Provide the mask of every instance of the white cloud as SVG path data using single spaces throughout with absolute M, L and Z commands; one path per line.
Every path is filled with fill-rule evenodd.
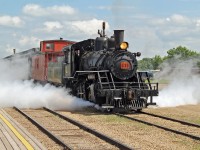
M 200 37 L 200 18 L 198 17 L 191 17 L 178 14 L 174 14 L 164 17 L 146 16 L 148 17 L 135 17 L 134 20 L 137 24 L 132 25 L 126 25 L 126 33 L 125 31 L 126 37 L 124 38 L 128 37 L 128 41 L 130 44 L 130 50 L 137 51 L 141 51 L 143 55 L 141 56 L 144 57 L 152 57 L 156 55 L 163 55 L 161 56 L 167 55 L 167 50 L 180 45 L 185 46 L 196 51 L 200 51 L 199 47 Z M 139 16 L 141 15 L 137 15 L 135 16 Z
M 42 41 L 38 38 L 33 36 L 28 37 L 30 36 L 22 36 L 19 40 L 20 47 L 21 46 L 26 46 L 30 48 L 37 47 L 39 46 L 39 42 Z
M 154 25 L 171 25 L 169 24 L 174 25 L 184 26 L 191 25 L 193 23 L 193 22 L 194 21 L 189 18 L 188 17 L 177 14 L 174 14 L 170 16 L 165 18 L 151 18 L 149 22 Z
M 103 20 L 93 19 L 89 20 L 79 21 L 66 22 L 66 24 L 72 26 L 72 29 L 77 31 L 77 30 L 81 32 L 82 33 L 89 35 L 93 35 L 93 34 L 97 33 L 98 29 L 102 29 L 102 24 Z M 110 24 L 106 23 L 106 30 L 109 30 L 109 25 Z
M 44 30 L 48 32 L 51 32 L 58 29 L 62 29 L 63 27 L 63 26 L 60 22 L 56 21 L 57 22 L 45 22 L 44 25 L 45 26 Z
M 105 16 L 99 15 L 93 10 L 88 13 L 80 12 L 72 7 L 67 5 L 60 5 L 44 6 L 36 4 L 28 4 L 23 7 L 22 16 L 18 17 L 4 16 L 0 17 L 0 25 L 21 27 L 26 20 L 26 26 L 17 29 L 13 28 L 8 31 L 7 27 L 2 28 L 2 37 L 7 37 L 2 40 L 1 48 L 6 52 L 6 50 L 12 53 L 12 49 L 15 48 L 18 50 L 26 50 L 27 48 L 38 47 L 39 45 L 39 39 L 43 40 L 48 39 L 54 39 L 58 37 L 71 40 L 76 41 L 97 37 L 97 29 L 102 29 L 102 21 L 109 18 L 109 23 L 106 24 L 106 34 L 109 36 L 113 34 L 112 30 L 117 29 L 125 29 L 125 39 L 130 45 L 129 50 L 143 52 L 143 57 L 148 56 L 154 56 L 155 54 L 166 55 L 166 50 L 181 45 L 186 46 L 195 50 L 199 50 L 200 28 L 200 18 L 197 16 L 192 17 L 176 13 L 174 14 L 169 14 L 168 16 L 156 17 L 152 14 L 130 13 L 132 15 L 121 15 L 119 12 L 125 12 L 132 10 L 133 6 L 116 5 L 110 6 L 95 6 L 90 8 L 110 11 L 111 15 Z M 3 43 L 10 43 L 7 46 Z M 124 20 L 119 23 L 118 24 L 119 20 Z M 120 9 L 120 11 L 116 12 Z M 3 55 L 2 51 L 1 55 Z
M 21 27 L 24 23 L 20 17 L 15 16 L 13 17 L 9 16 L 5 15 L 7 16 L 0 16 L 0 25 L 4 26 L 13 27 Z
M 90 38 L 94 38 L 99 35 L 97 33 L 99 28 L 101 31 L 102 27 L 102 24 L 103 20 L 99 20 L 95 18 L 90 20 L 74 21 L 47 21 L 42 24 L 42 28 L 41 26 L 36 29 L 33 29 L 32 31 L 39 36 L 43 33 L 45 39 L 52 38 L 62 37 L 68 39 L 68 40 L 77 41 Z M 106 23 L 106 33 L 110 32 L 109 29 L 109 25 L 110 24 Z
M 72 15 L 76 13 L 75 9 L 70 6 L 66 5 L 58 6 L 57 5 L 50 7 L 46 7 L 46 8 L 36 4 L 28 4 L 23 7 L 23 12 L 26 14 L 33 16 L 46 16 L 57 15 L 55 14 L 60 15 Z
M 200 27 L 200 19 L 196 20 L 196 26 L 199 27 Z
M 191 20 L 187 17 L 177 14 L 175 14 L 171 16 L 168 20 L 173 22 L 174 23 L 178 24 L 187 25 L 191 23 Z
M 93 9 L 105 10 L 109 10 L 108 11 L 112 9 L 112 7 L 110 6 L 99 6 Z M 91 6 L 90 8 L 92 8 Z
M 93 7 L 91 6 L 88 8 L 93 9 L 105 10 L 109 11 L 112 10 L 116 9 L 114 10 L 125 9 L 135 9 L 135 7 L 133 6 L 117 5 L 114 5 L 110 6 L 101 6 Z
M 169 23 L 170 19 L 171 18 L 165 18 L 167 19 L 163 18 L 152 18 L 154 19 L 151 18 L 149 22 L 151 24 L 155 26 L 156 24 L 156 26 L 165 25 L 168 23 Z

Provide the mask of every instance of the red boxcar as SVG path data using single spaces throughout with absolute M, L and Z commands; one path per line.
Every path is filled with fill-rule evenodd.
M 64 47 L 71 44 L 75 43 L 75 42 L 64 40 L 49 40 L 47 41 L 41 41 L 40 44 L 40 52 L 34 56 L 32 58 L 32 77 L 34 80 L 46 82 L 47 81 L 48 71 L 48 64 L 51 62 L 55 62 L 57 61 L 57 57 L 63 56 L 64 54 L 62 51 L 63 47 Z

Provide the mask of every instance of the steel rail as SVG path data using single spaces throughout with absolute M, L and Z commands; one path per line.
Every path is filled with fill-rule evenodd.
M 97 137 L 98 137 L 106 142 L 111 144 L 119 148 L 119 149 L 128 150 L 132 150 L 134 149 L 130 147 L 121 143 L 121 142 L 115 140 L 105 135 L 90 128 L 70 118 L 66 116 L 60 114 L 54 111 L 47 108 L 43 107 L 45 110 L 55 115 L 56 115 L 61 118 L 68 122 L 69 122 L 88 132 L 96 136 Z
M 188 137 L 195 140 L 200 140 L 200 137 L 189 134 L 175 130 L 168 128 L 158 125 L 145 121 L 141 120 L 131 117 L 127 116 L 117 113 L 114 114 L 117 115 L 117 116 L 125 118 L 131 120 L 136 121 L 140 123 L 146 124 L 147 125 L 156 127 L 161 129 L 175 133 L 183 136 Z
M 184 121 L 171 118 L 163 116 L 158 115 L 145 112 L 140 112 L 140 113 L 155 117 L 164 119 L 179 123 L 181 123 L 181 124 L 195 127 L 200 128 L 200 125 L 198 124 L 191 123 Z
M 16 107 L 13 107 L 14 109 L 24 116 L 32 123 L 36 126 L 44 133 L 54 141 L 58 144 L 62 146 L 65 150 L 72 150 L 72 148 L 71 148 L 67 145 L 60 139 L 52 133 L 39 124 L 38 122 L 33 119 L 25 113 Z

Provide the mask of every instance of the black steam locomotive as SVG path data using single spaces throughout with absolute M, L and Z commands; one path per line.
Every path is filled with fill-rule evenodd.
M 114 35 L 109 38 L 105 35 L 105 23 L 103 23 L 103 30 L 98 32 L 100 36 L 95 39 L 90 39 L 86 40 L 67 46 L 63 49 L 65 56 L 63 67 L 63 82 L 66 87 L 71 87 L 73 95 L 75 95 L 79 97 L 93 102 L 100 105 L 103 108 L 107 110 L 119 109 L 136 110 L 140 110 L 150 105 L 154 105 L 153 100 L 153 96 L 158 96 L 158 83 L 150 83 L 149 77 L 147 72 L 137 72 L 137 66 L 138 66 L 136 57 L 141 55 L 141 52 L 133 53 L 127 50 L 128 46 L 129 46 L 127 42 L 124 42 L 124 30 L 114 30 Z

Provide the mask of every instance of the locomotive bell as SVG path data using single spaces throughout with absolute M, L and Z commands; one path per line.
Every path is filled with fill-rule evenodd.
M 120 49 L 120 45 L 124 40 L 124 30 L 114 30 L 115 44 L 116 49 Z

